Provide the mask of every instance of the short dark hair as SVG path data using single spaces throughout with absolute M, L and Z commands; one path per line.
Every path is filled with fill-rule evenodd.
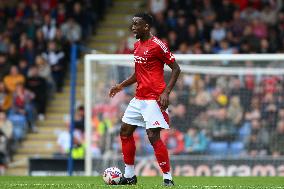
M 135 17 L 139 17 L 143 19 L 150 27 L 153 25 L 153 18 L 150 14 L 146 13 L 138 13 L 133 16 Z

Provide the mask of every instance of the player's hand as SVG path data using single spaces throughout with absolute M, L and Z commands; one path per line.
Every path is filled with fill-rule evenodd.
M 115 96 L 118 92 L 119 92 L 124 88 L 119 84 L 117 84 L 111 88 L 109 93 L 109 97 L 111 97 L 111 98 Z
M 169 95 L 165 90 L 160 96 L 158 100 L 160 102 L 161 108 L 164 112 L 168 107 L 169 103 Z

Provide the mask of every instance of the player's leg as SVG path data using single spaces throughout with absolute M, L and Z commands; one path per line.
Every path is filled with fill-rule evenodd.
M 166 186 L 170 186 L 174 185 L 172 177 L 170 171 L 170 163 L 169 158 L 168 151 L 165 145 L 162 141 L 160 137 L 160 134 L 161 128 L 151 128 L 146 130 L 148 137 L 148 138 L 150 142 L 153 147 L 156 158 L 161 169 L 163 173 L 164 185 Z
M 145 99 L 142 113 L 144 118 L 146 122 L 146 130 L 149 140 L 153 147 L 157 161 L 163 173 L 164 185 L 169 186 L 170 186 L 174 185 L 172 179 L 172 177 L 170 171 L 170 163 L 169 158 L 168 151 L 165 145 L 160 138 L 160 133 L 161 129 L 169 129 L 169 121 L 168 110 L 165 111 L 161 110 L 161 109 L 157 101 L 153 100 L 146 100 Z
M 135 175 L 134 170 L 134 166 L 135 154 L 136 148 L 134 139 L 133 134 L 137 126 L 131 125 L 124 123 L 123 123 L 120 130 L 120 135 L 122 146 L 122 150 L 123 158 L 125 165 L 125 172 L 124 177 L 129 178 L 133 177 Z
M 125 163 L 125 173 L 122 178 L 120 184 L 123 185 L 135 184 L 137 183 L 137 179 L 135 175 L 134 168 L 135 153 L 136 149 L 135 142 L 133 136 L 133 134 L 137 126 L 144 126 L 145 128 L 145 124 L 142 118 L 142 114 L 140 112 L 140 103 L 138 99 L 133 98 L 130 102 L 126 110 L 122 119 L 123 124 L 122 125 L 120 130 L 120 134 L 122 146 L 123 159 Z

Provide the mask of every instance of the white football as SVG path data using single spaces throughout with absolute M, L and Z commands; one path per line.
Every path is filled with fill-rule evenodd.
M 117 185 L 119 183 L 122 176 L 122 173 L 119 168 L 115 167 L 110 167 L 106 169 L 103 174 L 103 179 L 106 184 L 111 185 Z

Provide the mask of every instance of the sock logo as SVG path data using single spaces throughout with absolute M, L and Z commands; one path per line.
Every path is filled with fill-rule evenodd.
M 168 163 L 164 162 L 159 163 L 160 166 L 166 165 Z
M 156 126 L 160 125 L 161 124 L 157 121 L 155 121 L 153 125 Z

